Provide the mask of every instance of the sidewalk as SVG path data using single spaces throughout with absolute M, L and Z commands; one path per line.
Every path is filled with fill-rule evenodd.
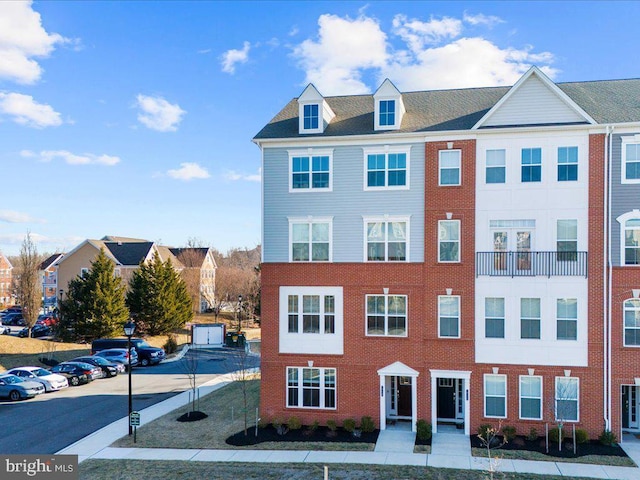
M 78 455 L 79 462 L 89 459 L 121 459 L 172 460 L 218 462 L 289 463 L 409 465 L 442 468 L 455 468 L 487 471 L 488 459 L 472 457 L 462 444 L 468 445 L 468 438 L 460 434 L 439 433 L 434 436 L 431 454 L 412 454 L 413 442 L 407 442 L 406 436 L 416 435 L 410 432 L 397 432 L 405 435 L 384 435 L 374 451 L 363 452 L 331 451 L 247 450 L 117 448 L 108 447 L 127 432 L 129 418 L 125 417 L 61 450 L 55 454 Z M 640 480 L 640 469 L 635 467 L 623 467 L 555 462 L 501 459 L 498 468 L 499 472 L 509 472 L 607 479 Z M 190 393 L 186 391 L 141 411 L 141 426 L 188 403 Z M 640 466 L 640 440 L 626 434 L 621 445 L 636 464 Z M 223 375 L 199 387 L 202 396 L 225 386 L 232 381 L 231 375 Z

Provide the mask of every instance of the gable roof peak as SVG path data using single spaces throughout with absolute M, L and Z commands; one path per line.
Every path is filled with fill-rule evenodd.
M 309 101 L 316 101 L 323 100 L 324 97 L 315 86 L 313 83 L 309 83 L 305 88 L 302 93 L 298 98 L 298 102 L 301 103 Z
M 388 78 L 385 79 L 375 92 L 373 93 L 374 98 L 381 96 L 401 96 L 402 94 L 392 81 Z

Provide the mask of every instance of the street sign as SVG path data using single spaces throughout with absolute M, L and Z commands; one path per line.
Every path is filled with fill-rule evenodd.
M 131 426 L 135 427 L 140 426 L 140 413 L 135 411 L 131 412 L 129 420 Z

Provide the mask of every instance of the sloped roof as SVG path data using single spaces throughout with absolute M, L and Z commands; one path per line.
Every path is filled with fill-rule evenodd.
M 100 240 L 105 241 L 120 242 L 137 243 L 143 243 L 148 242 L 148 240 L 129 237 L 113 236 L 107 235 L 100 239 Z
M 118 263 L 124 266 L 136 266 L 148 256 L 149 252 L 153 246 L 153 242 L 115 242 L 105 241 L 103 243 L 105 248 L 111 253 Z
M 172 254 L 180 260 L 187 267 L 201 267 L 206 258 L 207 254 L 210 249 L 206 247 L 196 248 L 188 247 L 183 248 L 169 248 Z M 186 265 L 185 262 L 193 264 L 190 265 Z
M 401 94 L 406 110 L 400 129 L 393 133 L 411 133 L 456 130 L 470 130 L 512 87 L 485 87 L 464 89 L 411 92 Z M 293 99 L 255 136 L 253 140 L 323 136 L 388 135 L 387 131 L 374 131 L 374 95 L 353 95 L 349 96 L 324 97 L 336 115 L 322 134 L 299 134 L 297 97 Z M 597 122 L 601 124 L 635 122 L 640 121 L 640 79 L 628 79 L 561 83 L 556 84 L 561 90 Z
M 39 267 L 39 270 L 46 270 L 53 263 L 64 255 L 63 253 L 57 253 L 50 256 L 41 263 Z

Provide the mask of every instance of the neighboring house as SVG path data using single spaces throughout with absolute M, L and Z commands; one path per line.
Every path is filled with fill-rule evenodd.
M 585 429 L 595 439 L 605 427 L 621 438 L 622 429 L 640 432 L 640 135 L 640 79 L 555 84 L 534 66 L 513 86 L 402 93 L 387 79 L 373 95 L 322 96 L 312 84 L 285 106 L 254 138 L 262 153 L 263 220 L 261 406 L 262 419 L 298 417 L 305 423 L 371 416 L 382 430 L 405 420 L 414 428 L 418 418 L 432 422 L 435 435 L 442 424 L 457 424 L 467 436 L 483 424 L 514 425 L 521 435 L 559 422 Z M 610 252 L 613 266 L 609 269 L 606 254 Z
M 104 249 L 107 256 L 114 262 L 116 275 L 120 276 L 125 284 L 128 284 L 134 271 L 139 268 L 140 262 L 150 262 L 156 252 L 162 261 L 170 260 L 176 270 L 183 271 L 185 266 L 174 252 L 182 253 L 184 258 L 194 262 L 194 266 L 188 268 L 197 270 L 195 276 L 199 282 L 197 290 L 201 292 L 209 292 L 211 282 L 215 282 L 215 264 L 210 249 L 191 249 L 187 248 L 177 249 L 160 245 L 146 240 L 126 237 L 106 236 L 99 240 L 87 239 L 56 262 L 58 279 L 59 296 L 63 295 L 67 290 L 70 281 L 88 271 L 100 250 Z M 208 308 L 200 301 L 200 311 Z M 186 253 L 194 250 L 194 254 Z M 200 281 L 203 275 L 205 280 Z
M 0 307 L 2 307 L 14 304 L 14 298 L 12 294 L 12 274 L 13 266 L 6 256 L 4 256 L 0 251 Z
M 57 253 L 50 256 L 41 263 L 39 267 L 39 273 L 41 280 L 43 295 L 43 305 L 45 309 L 52 309 L 56 307 L 58 298 L 57 265 L 58 261 L 63 258 L 64 254 L 62 253 Z
M 189 287 L 194 286 L 194 290 L 199 292 L 199 298 L 194 300 L 200 314 L 213 307 L 216 292 L 215 289 L 215 282 L 217 265 L 211 248 L 205 247 L 200 248 L 194 247 L 187 248 L 169 248 L 170 252 L 180 261 L 184 268 L 182 274 Z

